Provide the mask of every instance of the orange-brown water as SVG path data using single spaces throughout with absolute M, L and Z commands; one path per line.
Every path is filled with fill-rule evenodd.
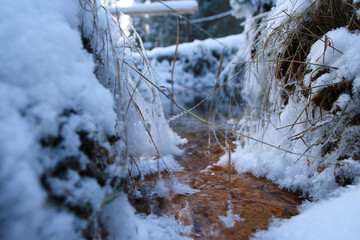
M 129 198 L 139 213 L 153 213 L 161 215 L 173 215 L 182 225 L 192 225 L 193 231 L 191 238 L 198 239 L 247 239 L 258 230 L 267 229 L 271 217 L 282 218 L 289 218 L 294 215 L 298 214 L 297 207 L 301 202 L 298 195 L 280 189 L 274 184 L 263 178 L 257 178 L 249 174 L 236 174 L 235 170 L 226 166 L 218 166 L 214 165 L 224 153 L 214 140 L 209 148 L 206 129 L 193 128 L 181 125 L 174 127 L 180 135 L 188 139 L 188 143 L 180 147 L 185 150 L 183 155 L 177 157 L 178 162 L 184 166 L 184 171 L 173 174 L 179 181 L 187 184 L 191 187 L 201 191 L 195 194 L 181 195 L 171 195 L 165 198 L 145 194 L 151 191 L 158 180 L 158 174 L 148 175 L 143 181 L 137 180 L 135 185 L 145 195 L 144 199 Z M 237 214 L 245 220 L 234 223 L 234 227 L 227 228 L 218 216 L 225 216 L 228 209 L 227 203 L 230 198 L 233 208 L 233 214 Z M 163 173 L 162 179 L 170 189 L 173 182 L 168 173 Z M 231 183 L 229 187 L 229 171 L 231 171 Z

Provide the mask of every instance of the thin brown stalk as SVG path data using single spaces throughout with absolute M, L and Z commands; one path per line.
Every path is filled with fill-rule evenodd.
M 174 96 L 174 74 L 175 66 L 177 58 L 178 47 L 179 43 L 179 18 L 177 15 L 177 31 L 176 44 L 174 56 L 172 68 L 171 73 L 171 94 L 173 98 Z
M 214 88 L 214 90 L 215 92 L 218 85 L 220 75 L 222 68 L 222 66 L 224 58 L 224 49 L 223 49 L 220 61 L 220 64 L 218 69 L 217 76 Z M 207 122 L 209 118 L 212 110 L 214 99 L 215 96 L 213 95 L 211 100 L 210 105 L 207 112 L 206 118 Z

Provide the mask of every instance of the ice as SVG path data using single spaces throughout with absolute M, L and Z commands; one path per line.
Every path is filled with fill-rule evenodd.
M 230 200 L 228 202 L 228 208 L 229 208 L 227 212 L 226 211 L 226 216 L 219 216 L 220 220 L 223 222 L 226 227 L 230 228 L 234 226 L 236 222 L 244 221 L 243 217 L 242 219 L 238 214 L 233 214 L 232 204 Z
M 160 197 L 164 197 L 170 194 L 168 193 L 170 192 L 168 187 L 166 187 L 165 182 L 161 179 L 157 181 L 155 188 L 153 193 L 158 194 L 156 195 Z
M 174 172 L 183 170 L 183 167 L 175 160 L 173 155 L 167 155 L 160 158 L 141 159 L 140 161 L 132 164 L 131 167 L 131 175 L 132 177 L 136 177 L 140 175 L 143 177 L 150 174 L 165 171 Z
M 103 221 L 109 224 L 108 228 L 111 235 L 114 239 L 132 239 L 136 240 L 149 239 L 172 239 L 176 240 L 189 239 L 181 234 L 190 234 L 192 227 L 190 226 L 182 226 L 178 224 L 174 217 L 163 216 L 159 217 L 152 214 L 148 216 L 142 215 L 134 215 L 135 210 L 129 203 L 125 194 L 123 194 L 107 205 L 104 210 L 101 217 Z
M 174 181 L 174 185 L 172 189 L 172 190 L 174 194 L 194 194 L 200 192 L 200 190 L 191 188 L 189 185 L 182 183 L 176 181 L 175 183 Z

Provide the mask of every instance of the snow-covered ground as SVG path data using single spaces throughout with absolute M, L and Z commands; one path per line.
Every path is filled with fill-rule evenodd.
M 129 50 L 135 45 L 120 32 L 98 1 L 83 1 L 3 0 L 0 9 L 0 197 L 0 239 L 94 239 L 99 235 L 109 232 L 109 237 L 120 239 L 148 239 L 165 238 L 182 239 L 180 232 L 189 232 L 188 228 L 180 228 L 174 218 L 158 218 L 154 216 L 136 216 L 135 211 L 123 195 L 123 187 L 131 159 L 151 159 L 155 156 L 172 159 L 171 154 L 181 153 L 176 145 L 183 142 L 169 127 L 163 113 L 159 96 L 147 83 L 135 83 L 139 76 L 130 68 L 133 58 Z
M 360 230 L 359 229 L 359 223 L 360 207 L 358 203 L 358 199 L 360 195 L 360 186 L 351 186 L 346 189 L 342 189 L 342 193 L 335 197 L 326 200 L 322 200 L 313 204 L 304 204 L 303 209 L 299 215 L 286 220 L 274 220 L 268 231 L 262 231 L 255 234 L 256 239 L 278 240 L 285 239 L 303 240 L 306 239 L 312 240 L 313 239 L 335 240 L 340 239 L 347 239 L 354 240 L 359 239 Z
M 155 49 L 148 53 L 151 63 L 128 50 L 137 48 L 131 39 L 126 38 L 112 22 L 102 7 L 95 1 L 3 0 L 0 11 L 0 239 L 72 239 L 93 238 L 106 232 L 114 239 L 186 239 L 182 235 L 190 232 L 192 228 L 180 226 L 173 217 L 162 217 L 137 215 L 122 190 L 131 159 L 139 162 L 143 174 L 157 171 L 165 168 L 164 159 L 173 170 L 181 169 L 172 156 L 181 152 L 175 145 L 186 142 L 171 130 L 164 115 L 158 91 L 133 69 L 135 62 L 141 73 L 164 88 L 171 89 L 171 81 L 174 80 L 174 99 L 182 105 L 192 106 L 213 91 L 224 48 L 223 70 L 233 69 L 232 61 L 251 60 L 251 32 L 214 41 L 208 40 L 180 45 L 172 79 L 171 75 L 172 63 L 175 47 Z M 360 38 L 359 31 L 341 27 L 327 32 L 313 44 L 306 60 L 308 65 L 302 86 L 297 86 L 285 105 L 280 97 L 283 90 L 275 81 L 273 72 L 269 71 L 267 49 L 256 69 L 247 67 L 248 72 L 244 75 L 244 85 L 235 84 L 228 86 L 242 87 L 244 99 L 254 107 L 248 116 L 242 120 L 237 129 L 247 124 L 245 137 L 232 155 L 232 162 L 239 173 L 250 172 L 257 176 L 264 176 L 284 188 L 301 191 L 315 202 L 304 204 L 301 214 L 288 220 L 274 221 L 269 230 L 255 235 L 258 239 L 343 239 L 357 239 L 360 234 L 358 205 L 360 166 L 358 157 L 359 147 Z M 259 27 L 265 40 L 280 26 L 293 28 L 288 14 L 298 17 L 319 1 L 304 0 L 290 1 L 278 0 L 276 7 L 269 13 L 269 20 Z M 352 82 L 344 87 L 329 106 L 315 100 L 329 87 L 344 82 Z M 229 227 L 242 218 L 231 213 L 230 208 L 226 216 L 219 216 Z M 282 33 L 278 42 L 267 42 L 273 50 L 282 50 L 281 40 L 288 35 Z M 180 183 L 173 191 L 190 193 L 195 192 Z M 156 186 L 159 193 L 166 194 L 167 189 L 159 181 Z M 307 97 L 300 94 L 302 88 L 312 89 Z M 323 74 L 316 74 L 321 66 L 327 66 Z M 351 181 L 353 186 L 339 187 L 347 181 Z M 221 75 L 219 84 L 223 84 L 227 76 Z M 235 54 L 239 45 L 245 48 Z M 310 106 L 309 99 L 316 103 Z M 132 173 L 139 174 L 134 167 Z

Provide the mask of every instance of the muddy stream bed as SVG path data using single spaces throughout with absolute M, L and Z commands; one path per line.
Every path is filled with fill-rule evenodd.
M 138 213 L 165 215 L 173 215 L 180 224 L 193 226 L 191 238 L 196 239 L 247 239 L 258 230 L 262 230 L 267 228 L 272 217 L 281 218 L 289 218 L 294 215 L 298 214 L 297 207 L 302 201 L 296 194 L 280 189 L 274 184 L 263 178 L 257 178 L 250 174 L 238 174 L 227 166 L 220 166 L 214 165 L 224 153 L 212 136 L 209 149 L 209 139 L 206 127 L 199 124 L 189 122 L 189 117 L 177 120 L 172 127 L 180 136 L 188 139 L 188 143 L 179 147 L 184 150 L 182 155 L 175 158 L 183 166 L 185 171 L 173 173 L 179 182 L 185 183 L 192 188 L 200 191 L 194 194 L 177 195 L 173 194 L 164 198 L 152 194 L 152 190 L 159 178 L 157 174 L 147 175 L 143 181 L 136 179 L 135 184 L 144 197 L 136 200 L 130 193 L 129 198 Z M 244 220 L 236 222 L 233 227 L 226 227 L 219 217 L 227 214 L 229 197 L 233 206 L 233 214 L 238 214 Z M 173 183 L 169 173 L 163 172 L 161 177 L 170 190 Z M 230 192 L 229 191 L 229 169 L 232 173 L 231 177 Z M 233 150 L 235 145 L 230 145 Z

